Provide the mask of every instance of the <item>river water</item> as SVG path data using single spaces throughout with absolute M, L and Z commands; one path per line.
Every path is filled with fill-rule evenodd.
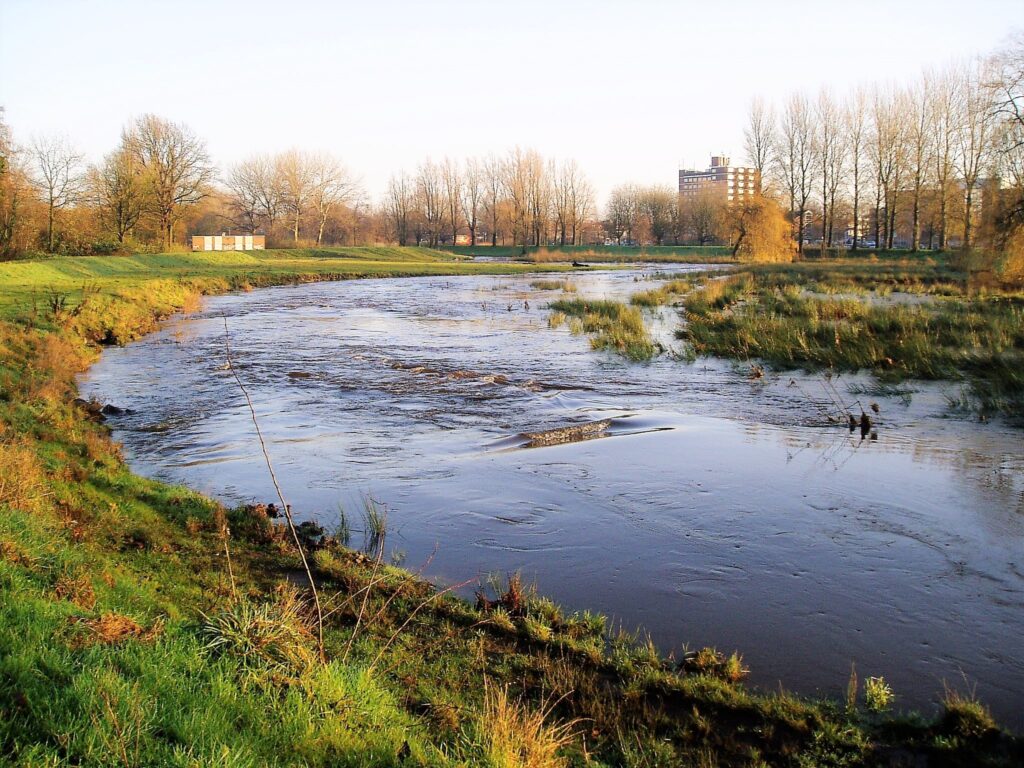
M 671 307 L 647 313 L 652 331 L 670 351 L 646 364 L 591 350 L 587 338 L 548 327 L 546 303 L 559 295 L 531 287 L 534 275 L 351 281 L 276 288 L 209 299 L 199 313 L 173 318 L 162 330 L 124 348 L 109 349 L 81 382 L 83 393 L 134 411 L 110 421 L 132 468 L 142 474 L 188 485 L 231 503 L 275 498 L 244 400 L 225 365 L 225 317 L 237 371 L 251 392 L 283 489 L 299 516 L 333 527 L 341 504 L 357 530 L 363 498 L 368 495 L 388 508 L 388 551 L 442 584 L 516 570 L 565 607 L 601 611 L 628 628 L 642 627 L 665 652 L 708 645 L 742 652 L 755 685 L 840 696 L 854 662 L 859 676 L 884 675 L 903 709 L 932 710 L 945 684 L 970 687 L 1011 727 L 1024 727 L 1024 443 L 1020 430 L 949 416 L 946 397 L 957 385 L 916 385 L 911 396 L 861 393 L 869 379 L 785 373 L 751 380 L 749 368 L 715 360 L 681 360 L 672 333 L 682 320 Z M 620 298 L 650 286 L 652 268 L 572 276 L 580 296 Z M 523 433 L 606 419 L 611 423 L 598 439 L 532 448 Z M 864 439 L 827 419 L 843 406 L 874 417 L 878 439 Z

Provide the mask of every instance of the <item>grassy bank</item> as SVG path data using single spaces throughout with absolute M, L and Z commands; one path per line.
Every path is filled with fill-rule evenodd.
M 1024 294 L 976 284 L 971 275 L 947 259 L 920 259 L 911 261 L 820 263 L 747 267 L 727 278 L 709 281 L 685 298 L 687 324 L 680 334 L 697 353 L 743 360 L 759 360 L 780 368 L 829 369 L 839 371 L 868 370 L 885 383 L 911 379 L 964 381 L 964 394 L 952 404 L 986 414 L 1000 412 L 1015 420 L 1024 419 Z
M 65 260 L 4 265 L 0 281 L 0 753 L 3 763 L 21 766 L 346 766 L 625 766 L 891 765 L 893 757 L 936 765 L 1014 765 L 1024 757 L 1022 743 L 998 730 L 979 703 L 949 696 L 938 719 L 884 716 L 883 701 L 853 680 L 848 704 L 807 701 L 782 692 L 762 694 L 744 688 L 742 660 L 707 650 L 668 661 L 634 637 L 613 631 L 600 616 L 568 613 L 509 578 L 482 593 L 475 607 L 383 562 L 380 537 L 364 553 L 348 548 L 345 530 L 332 536 L 307 525 L 301 532 L 325 608 L 324 658 L 318 652 L 307 588 L 294 586 L 299 561 L 288 531 L 266 506 L 229 510 L 189 490 L 131 475 L 94 407 L 75 402 L 74 378 L 98 353 L 98 342 L 124 342 L 154 327 L 159 318 L 195 303 L 203 293 L 323 278 L 480 272 L 479 266 L 342 251 L 202 257 L 184 256 Z

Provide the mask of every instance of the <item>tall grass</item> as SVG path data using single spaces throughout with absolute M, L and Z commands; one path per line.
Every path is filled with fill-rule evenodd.
M 492 682 L 485 685 L 484 710 L 479 726 L 481 751 L 489 766 L 496 768 L 562 768 L 569 763 L 559 752 L 574 740 L 577 723 L 573 721 L 555 725 L 548 723 L 554 707 L 549 703 L 535 710 L 509 696 L 507 687 L 501 687 Z

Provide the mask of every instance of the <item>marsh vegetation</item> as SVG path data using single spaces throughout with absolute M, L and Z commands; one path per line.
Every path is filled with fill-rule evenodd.
M 702 287 L 685 298 L 686 324 L 678 333 L 698 355 L 713 355 L 746 361 L 762 361 L 774 367 L 837 371 L 870 371 L 881 381 L 890 384 L 911 379 L 964 381 L 966 389 L 962 404 L 985 415 L 1000 412 L 1016 420 L 1024 416 L 1024 293 L 973 284 L 970 275 L 945 261 L 919 261 L 798 264 L 750 267 L 723 279 L 709 278 Z

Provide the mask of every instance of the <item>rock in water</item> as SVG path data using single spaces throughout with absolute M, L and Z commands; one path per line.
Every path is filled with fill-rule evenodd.
M 566 426 L 538 432 L 526 432 L 521 435 L 529 440 L 528 447 L 548 446 L 573 442 L 589 439 L 600 436 L 611 426 L 611 420 L 606 419 L 598 421 Z

